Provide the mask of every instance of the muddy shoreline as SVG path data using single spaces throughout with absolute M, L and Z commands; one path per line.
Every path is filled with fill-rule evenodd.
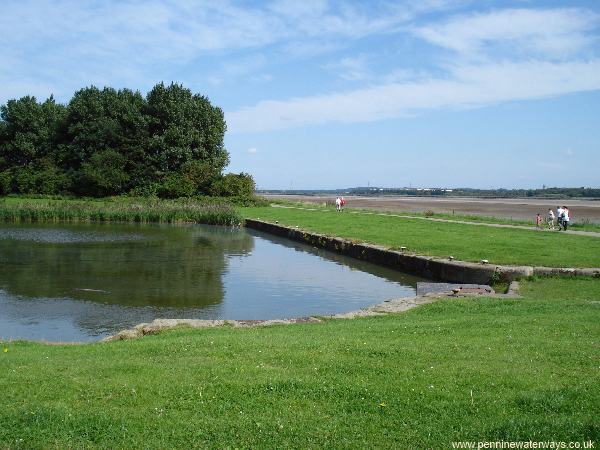
M 422 212 L 430 210 L 439 214 L 473 215 L 493 217 L 507 219 L 534 221 L 537 212 L 545 216 L 549 208 L 555 210 L 558 205 L 567 205 L 571 212 L 573 223 L 584 221 L 595 223 L 600 223 L 600 200 L 526 198 L 510 199 L 462 197 L 445 197 L 441 198 L 425 197 L 392 196 L 370 197 L 345 195 L 347 206 L 353 208 L 371 209 L 398 212 Z M 335 195 L 319 195 L 315 196 L 301 195 L 262 194 L 265 198 L 321 204 L 335 200 Z M 341 191 L 340 196 L 345 194 Z

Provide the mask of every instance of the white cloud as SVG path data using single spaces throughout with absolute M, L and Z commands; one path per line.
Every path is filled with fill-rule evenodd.
M 258 151 L 258 149 L 254 147 L 247 149 L 247 153 L 252 154 L 256 154 Z
M 181 73 L 190 73 L 180 69 L 201 67 L 193 75 L 214 85 L 246 74 L 255 75 L 263 69 L 246 60 L 250 67 L 215 74 L 213 63 L 220 56 L 237 57 L 236 52 L 265 52 L 271 61 L 273 54 L 283 57 L 310 57 L 319 52 L 332 52 L 370 34 L 391 32 L 420 13 L 447 7 L 446 0 L 425 2 L 417 8 L 409 1 L 394 3 L 383 1 L 366 4 L 324 0 L 274 1 L 252 5 L 242 1 L 224 0 L 213 2 L 198 0 L 116 0 L 90 3 L 77 0 L 6 0 L 2 2 L 0 60 L 7 70 L 0 69 L 0 87 L 31 77 L 39 85 L 47 85 L 53 90 L 61 89 L 70 95 L 74 89 L 91 84 L 125 86 L 147 89 L 158 81 L 182 80 Z M 0 102 L 8 98 L 12 90 L 1 89 Z M 198 64 L 205 57 L 208 64 Z
M 248 78 L 250 74 L 261 70 L 267 62 L 266 57 L 260 54 L 253 54 L 251 55 L 226 61 L 219 65 L 217 70 L 207 77 L 207 80 L 214 85 L 218 85 L 228 79 L 243 77 Z M 268 81 L 268 79 L 262 78 L 255 78 L 258 80 Z M 249 78 L 254 78 L 254 75 Z
M 333 62 L 326 65 L 325 68 L 333 72 L 338 76 L 344 79 L 352 81 L 361 81 L 372 77 L 372 74 L 368 67 L 368 61 L 366 55 L 361 55 L 354 57 L 345 57 L 338 61 Z
M 436 45 L 457 51 L 462 54 L 471 55 L 479 54 L 491 46 L 497 51 L 497 45 L 505 45 L 507 50 L 514 55 L 523 52 L 532 52 L 543 56 L 562 57 L 576 53 L 594 42 L 585 32 L 597 26 L 599 21 L 599 15 L 585 9 L 571 9 L 507 9 L 481 14 L 454 17 L 447 21 L 413 29 L 414 34 Z
M 365 122 L 405 116 L 429 109 L 451 108 L 455 109 L 479 107 L 509 101 L 537 99 L 576 92 L 600 89 L 600 58 L 587 61 L 558 63 L 539 61 L 462 66 L 455 68 L 448 78 L 433 78 L 410 82 L 386 84 L 353 91 L 279 101 L 262 101 L 252 107 L 248 107 L 225 114 L 230 132 L 254 132 L 288 128 L 314 124 Z
M 262 74 L 255 75 L 251 77 L 250 76 L 250 81 L 257 83 L 267 83 L 273 81 L 274 77 L 271 75 L 266 73 L 262 73 Z

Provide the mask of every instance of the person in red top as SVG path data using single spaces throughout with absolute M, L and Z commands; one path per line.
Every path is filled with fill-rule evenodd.
M 341 209 L 342 211 L 346 203 L 345 199 L 342 196 L 341 199 Z

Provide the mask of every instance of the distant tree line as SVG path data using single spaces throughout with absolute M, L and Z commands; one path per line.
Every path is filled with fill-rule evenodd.
M 574 188 L 567 187 L 563 188 L 556 187 L 539 189 L 486 189 L 464 188 L 445 189 L 439 188 L 427 188 L 423 189 L 411 188 L 387 188 L 365 187 L 356 187 L 343 190 L 345 192 L 355 195 L 375 196 L 398 195 L 431 197 L 440 196 L 463 196 L 497 198 L 520 198 L 529 197 L 552 198 L 600 198 L 600 189 L 580 187 Z
M 556 187 L 539 189 L 484 189 L 462 188 L 449 189 L 433 188 L 422 189 L 412 188 L 389 188 L 367 187 L 355 187 L 332 190 L 267 190 L 259 191 L 259 193 L 287 194 L 306 195 L 339 195 L 339 193 L 343 193 L 351 195 L 374 196 L 398 195 L 430 197 L 449 196 L 462 196 L 496 198 L 520 198 L 527 197 L 550 198 L 600 198 L 600 188 L 587 188 L 583 187 L 573 188 L 560 188 Z
M 530 197 L 551 198 L 600 198 L 600 188 L 572 187 L 552 187 L 540 189 L 493 189 L 487 190 L 462 188 L 464 189 L 456 189 L 451 193 L 452 195 L 475 196 L 481 197 L 516 198 Z
M 212 105 L 206 97 L 196 94 L 178 84 L 165 85 L 160 82 L 144 97 L 140 92 L 124 89 L 87 87 L 76 92 L 67 105 L 57 103 L 52 96 L 41 103 L 31 96 L 9 101 L 0 107 L 0 194 L 20 193 L 29 194 L 69 194 L 98 197 L 123 194 L 171 198 L 201 195 L 228 196 L 245 196 L 254 194 L 255 185 L 251 176 L 244 173 L 222 175 L 230 160 L 223 143 L 226 126 L 223 111 Z

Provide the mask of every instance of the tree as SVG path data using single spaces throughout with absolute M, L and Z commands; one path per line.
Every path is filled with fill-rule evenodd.
M 167 87 L 161 82 L 151 90 L 147 97 L 147 112 L 150 122 L 149 132 L 150 136 L 149 149 L 157 173 L 162 174 L 173 172 L 190 171 L 183 166 L 193 161 L 203 164 L 202 172 L 210 178 L 215 178 L 221 174 L 224 168 L 229 162 L 228 154 L 224 147 L 223 141 L 226 128 L 223 111 L 219 108 L 212 106 L 206 97 L 192 94 L 190 90 L 173 83 Z
M 52 96 L 43 103 L 38 103 L 34 97 L 27 96 L 17 100 L 10 100 L 0 108 L 1 121 L 0 130 L 0 169 L 2 173 L 1 192 L 6 193 L 13 192 L 54 194 L 68 189 L 71 181 L 65 176 L 57 165 L 55 150 L 60 139 L 60 128 L 66 114 L 66 109 L 63 105 L 57 104 Z
M 27 166 L 42 158 L 52 155 L 57 143 L 60 138 L 59 129 L 66 113 L 65 107 L 55 102 L 52 96 L 41 104 L 36 101 L 35 97 L 27 96 L 17 100 L 10 100 L 0 108 L 1 125 L 0 130 L 0 163 L 6 168 L 10 166 Z
M 120 192 L 127 191 L 143 183 L 149 177 L 147 168 L 148 120 L 144 113 L 145 100 L 140 93 L 125 89 L 117 91 L 111 88 L 100 90 L 93 86 L 76 92 L 69 104 L 65 127 L 67 131 L 67 142 L 62 151 L 64 164 L 78 173 L 75 189 L 79 192 L 85 192 L 89 195 L 102 196 L 108 191 L 113 192 L 117 184 Z M 122 166 L 112 176 L 110 181 L 97 171 L 101 168 L 96 164 L 101 160 L 107 160 L 104 154 L 109 151 L 111 155 L 119 155 L 116 161 Z M 125 179 L 119 171 L 125 171 L 128 175 Z M 108 182 L 109 186 L 100 187 L 104 182 Z M 98 188 L 98 192 L 93 193 L 93 187 Z M 117 170 L 114 166 L 110 166 L 110 170 Z M 84 185 L 87 182 L 92 182 L 91 186 Z M 86 164 L 85 173 L 81 172 Z M 94 155 L 100 155 L 93 161 Z

